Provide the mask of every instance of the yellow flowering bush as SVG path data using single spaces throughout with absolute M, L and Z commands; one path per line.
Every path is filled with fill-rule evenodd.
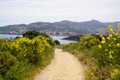
M 118 61 L 120 61 L 120 54 L 119 54 L 120 53 L 120 47 L 119 46 L 120 46 L 120 33 L 119 33 L 119 28 L 118 31 L 113 31 L 113 28 L 111 26 L 109 27 L 110 34 L 105 38 L 104 36 L 101 36 L 102 40 L 101 40 L 101 44 L 99 44 L 99 48 L 100 48 L 100 45 L 101 45 L 102 48 L 103 54 L 106 54 L 106 56 L 105 56 L 109 61 L 111 61 L 112 63 L 120 64 Z M 107 49 L 107 52 L 106 49 Z M 116 34 L 118 34 L 116 35 Z M 104 51 L 105 51 L 105 52 Z M 118 55 L 119 55 L 119 56 Z
M 14 79 L 18 79 L 19 78 L 15 76 L 18 74 L 14 73 L 14 74 L 11 72 L 17 70 L 19 63 L 15 56 L 12 55 L 8 52 L 1 52 L 0 50 L 0 80 L 12 80 L 14 77 Z
M 113 29 L 111 24 L 109 27 L 109 34 L 106 36 L 105 36 L 101 34 L 98 36 L 96 35 L 95 37 L 91 36 L 85 36 L 80 39 L 80 42 L 76 43 L 68 44 L 64 45 L 63 48 L 65 51 L 69 51 L 71 54 L 75 55 L 78 59 L 79 60 L 84 64 L 87 65 L 86 76 L 86 80 L 120 80 L 120 23 L 118 24 L 118 28 L 115 32 Z
M 29 68 L 33 67 L 34 66 L 39 67 L 41 68 L 45 66 L 50 62 L 54 55 L 54 44 L 55 46 L 54 40 L 53 40 L 50 38 L 46 36 L 42 35 L 38 36 L 37 36 L 31 39 L 31 38 L 24 37 L 18 38 L 11 40 L 4 39 L 0 38 L 0 75 L 0 80 L 14 80 L 12 79 L 19 80 L 23 80 L 24 77 L 27 77 L 23 75 L 25 75 L 29 74 Z M 7 68 L 8 70 L 8 74 L 5 75 L 7 75 L 6 78 L 4 76 L 6 72 L 4 72 L 5 69 L 6 71 L 6 67 L 3 67 L 1 68 L 2 64 L 3 65 L 5 64 L 2 63 L 1 62 L 3 59 L 4 63 L 7 63 L 8 65 L 5 66 L 7 66 L 11 68 L 13 68 L 8 64 L 13 64 L 14 62 L 14 60 L 13 61 L 13 62 L 9 63 L 10 60 L 11 62 L 15 57 L 15 60 L 20 64 L 17 64 L 17 65 L 19 69 L 15 69 L 11 70 L 12 69 Z M 9 53 L 4 53 L 4 51 L 6 51 L 10 53 L 8 56 L 12 57 L 12 58 L 6 57 L 1 58 L 1 53 L 2 55 L 6 55 Z M 4 73 L 1 73 L 1 69 L 4 71 L 2 72 Z M 2 54 L 3 53 L 5 54 Z M 14 75 L 15 74 L 17 75 Z
M 46 53 L 47 49 L 52 49 L 52 47 L 47 41 L 48 39 L 44 37 L 42 37 L 42 38 L 38 36 L 38 37 L 33 38 L 35 39 L 23 38 L 25 37 L 17 39 L 16 39 L 10 43 L 12 44 L 10 46 L 9 44 L 12 54 L 16 56 L 18 56 L 16 57 L 20 60 L 24 60 L 22 61 L 26 60 L 30 63 L 35 64 L 36 65 L 41 64 L 41 63 L 45 56 L 45 51 Z
M 84 48 L 90 48 L 98 44 L 99 42 L 99 40 L 97 38 L 90 35 L 86 36 L 84 36 L 80 39 L 79 46 L 82 46 Z
M 97 58 L 99 62 L 101 67 L 108 66 L 109 68 L 109 72 L 110 70 L 113 74 L 115 72 L 113 71 L 114 69 L 119 70 L 120 70 L 120 24 L 118 24 L 118 30 L 114 31 L 111 25 L 109 26 L 109 30 L 110 34 L 109 32 L 108 36 L 104 37 L 102 34 L 101 38 L 101 42 L 98 46 L 98 49 L 95 51 L 96 57 Z M 110 75 L 110 74 L 108 71 L 109 75 Z

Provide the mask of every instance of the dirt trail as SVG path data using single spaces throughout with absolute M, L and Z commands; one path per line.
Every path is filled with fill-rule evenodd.
M 62 52 L 62 50 L 60 49 L 55 49 L 55 57 L 50 65 L 45 68 L 41 73 L 41 74 L 36 75 L 34 80 L 84 80 L 83 69 L 83 67 L 82 66 L 74 56 L 66 52 Z

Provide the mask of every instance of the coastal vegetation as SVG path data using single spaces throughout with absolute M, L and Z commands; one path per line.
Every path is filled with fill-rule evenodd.
M 85 80 L 120 80 L 120 55 L 120 24 L 118 24 L 118 29 L 114 31 L 112 25 L 109 26 L 109 34 L 107 35 L 101 35 L 103 34 L 97 35 L 81 35 L 80 38 L 77 43 L 72 43 L 68 44 L 60 45 L 59 41 L 55 40 L 52 40 L 48 35 L 34 31 L 29 31 L 23 34 L 23 37 L 17 37 L 13 39 L 4 39 L 0 38 L 0 80 L 33 80 L 33 78 L 38 71 L 40 71 L 50 63 L 54 56 L 54 47 L 59 47 L 63 49 L 63 51 L 67 51 L 71 53 L 73 55 L 77 57 L 80 62 L 85 66 Z
M 114 31 L 111 24 L 110 26 L 109 24 L 109 34 L 106 36 L 102 35 L 102 34 L 98 36 L 100 37 L 95 37 L 91 35 L 83 36 L 78 43 L 74 43 L 66 44 L 61 46 L 65 52 L 66 51 L 67 51 L 74 55 L 82 62 L 85 67 L 86 80 L 120 80 L 120 71 L 119 73 L 120 69 L 120 22 L 118 25 L 118 29 Z
M 32 80 L 35 74 L 43 68 L 49 64 L 54 56 L 54 47 L 56 44 L 54 40 L 53 40 L 48 36 L 35 31 L 29 31 L 25 33 L 24 33 L 23 37 L 18 37 L 14 39 L 10 40 L 8 39 L 4 39 L 0 38 L 0 80 Z

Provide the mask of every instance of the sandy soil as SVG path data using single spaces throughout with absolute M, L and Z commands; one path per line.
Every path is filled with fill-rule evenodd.
M 51 64 L 46 67 L 40 74 L 36 75 L 34 80 L 84 80 L 84 78 L 83 71 L 84 71 L 82 66 L 78 60 L 72 55 L 67 52 L 62 52 L 62 50 L 60 49 L 55 49 L 55 57 L 51 63 Z

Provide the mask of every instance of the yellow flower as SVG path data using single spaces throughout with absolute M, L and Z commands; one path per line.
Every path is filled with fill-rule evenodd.
M 100 37 L 103 37 L 102 33 L 101 35 L 100 33 Z
M 109 55 L 109 58 L 112 59 L 113 59 L 113 57 L 110 53 Z
M 108 35 L 107 39 L 110 40 L 110 37 Z
M 118 30 L 115 34 L 117 37 L 119 34 Z
M 107 45 L 110 47 L 111 47 L 111 44 Z
M 113 54 L 113 51 L 109 51 L 109 58 L 112 59 L 113 59 L 112 52 Z
M 118 29 L 120 29 L 120 23 L 118 23 Z
M 105 40 L 103 40 L 102 39 L 101 44 L 104 44 L 105 42 Z
M 113 33 L 113 30 L 112 25 L 109 25 L 109 31 Z
M 112 39 L 115 41 L 118 39 L 114 38 Z
M 99 43 L 98 47 L 101 49 L 102 47 Z
M 102 40 L 105 40 L 105 37 L 102 37 Z
M 120 43 L 117 43 L 117 47 L 120 47 Z
M 101 43 L 104 44 L 105 42 L 105 37 L 102 37 L 102 39 Z
M 105 49 L 105 51 L 108 51 L 108 49 Z
M 112 34 L 109 34 L 109 37 L 112 37 Z

